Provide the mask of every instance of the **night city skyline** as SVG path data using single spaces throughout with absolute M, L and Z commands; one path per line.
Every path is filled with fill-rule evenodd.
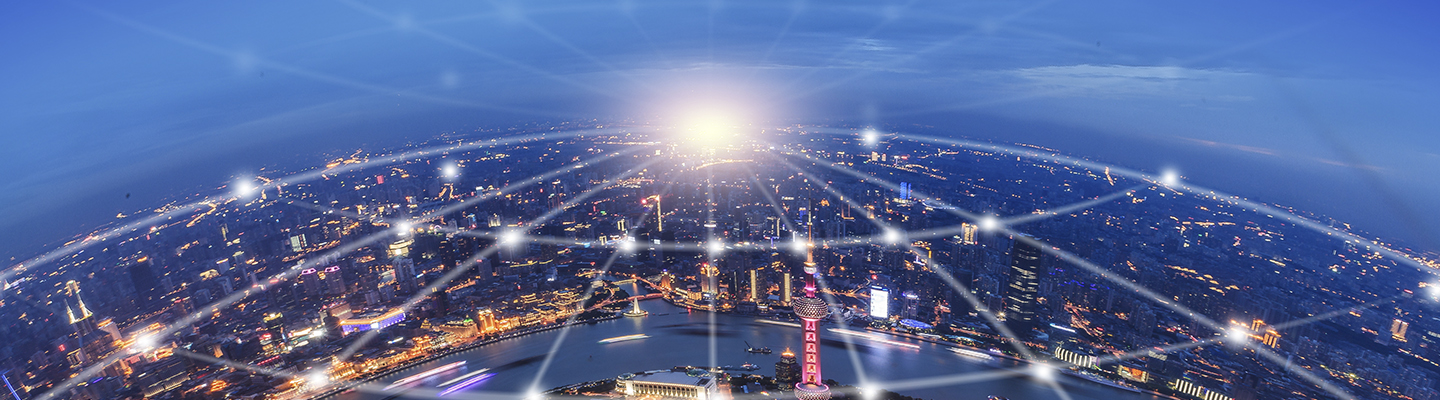
M 2 398 L 30 399 L 340 399 L 510 398 L 719 399 L 1440 399 L 1440 248 L 1435 127 L 1435 53 L 1422 51 L 1438 31 L 1408 5 L 1154 5 L 1061 3 L 634 2 L 195 4 L 176 2 L 15 4 L 0 32 L 23 39 L 0 47 L 20 62 L 3 63 L 0 127 L 9 141 L 0 163 L 13 177 L 0 187 L 0 317 Z

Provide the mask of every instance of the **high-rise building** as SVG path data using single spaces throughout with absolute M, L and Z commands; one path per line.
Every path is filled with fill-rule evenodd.
M 882 287 L 878 286 L 873 286 L 869 288 L 870 300 L 870 306 L 869 315 L 873 318 L 881 320 L 888 319 L 890 315 L 889 311 L 890 307 L 889 300 L 889 291 Z
M 1042 253 L 1040 249 L 1022 240 L 1016 240 L 1011 251 L 1011 265 L 1009 283 L 1006 289 L 1005 302 L 1005 317 L 1006 325 L 1017 334 L 1022 335 L 1039 326 L 1036 311 L 1038 307 L 1036 300 L 1039 283 L 1041 257 Z
M 804 332 L 803 337 L 801 381 L 795 385 L 797 398 L 801 400 L 822 400 L 829 399 L 831 394 L 828 387 L 822 380 L 818 336 L 818 322 L 830 315 L 829 305 L 817 296 L 816 283 L 817 268 L 811 255 L 805 264 L 806 282 L 803 296 L 795 300 L 793 304 L 794 314 L 802 319 Z
M 790 272 L 788 271 L 782 273 L 781 296 L 781 304 L 787 306 L 791 304 L 792 300 L 792 277 Z
M 797 362 L 795 354 L 788 348 L 780 355 L 780 360 L 775 365 L 775 377 L 777 386 L 789 388 L 799 382 L 800 376 L 800 367 Z
M 1390 329 L 1393 339 L 1401 341 L 1406 341 L 1406 335 L 1408 328 L 1408 323 L 1399 319 L 1394 319 Z
M 70 324 L 75 327 L 80 337 L 82 337 L 98 329 L 98 324 L 97 319 L 84 303 L 80 295 L 80 289 L 76 281 L 71 280 L 66 283 L 66 287 L 70 298 L 70 300 L 66 300 L 67 313 Z M 78 310 L 71 307 L 71 300 L 73 300 Z
M 748 270 L 749 280 L 748 300 L 754 302 L 760 302 L 759 277 L 759 271 L 755 269 Z
M 962 223 L 961 227 L 960 244 L 965 245 L 975 245 L 979 243 L 976 238 L 976 234 L 978 230 L 978 225 L 967 223 Z
M 148 257 L 143 257 L 128 266 L 128 273 L 136 291 L 136 302 L 142 314 L 149 311 L 153 311 L 159 300 L 163 295 L 157 278 L 152 267 L 152 260 Z

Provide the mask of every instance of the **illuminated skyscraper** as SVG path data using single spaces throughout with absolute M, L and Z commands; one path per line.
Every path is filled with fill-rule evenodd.
M 69 301 L 66 301 L 66 305 L 69 323 L 75 327 L 81 337 L 82 337 L 98 329 L 98 324 L 92 313 L 84 303 L 80 295 L 80 290 L 77 282 L 72 280 L 66 283 L 67 290 L 71 299 L 73 299 L 78 310 L 71 307 Z
M 759 271 L 755 269 L 748 270 L 749 280 L 748 300 L 754 302 L 759 302 L 760 300 L 759 282 L 758 273 Z
M 804 332 L 803 339 L 801 380 L 796 385 L 796 398 L 803 400 L 821 400 L 830 398 L 829 387 L 822 382 L 818 338 L 818 322 L 831 314 L 827 303 L 816 296 L 816 276 L 819 270 L 813 261 L 813 257 L 808 257 L 805 264 L 806 280 L 803 297 L 796 299 L 793 304 L 794 314 L 802 319 Z
M 775 365 L 775 375 L 776 383 L 782 387 L 787 387 L 795 384 L 799 382 L 800 368 L 797 363 L 795 354 L 787 348 L 780 356 L 780 360 Z
M 1012 260 L 1009 283 L 1006 290 L 1005 305 L 1005 319 L 1008 326 L 1018 334 L 1022 335 L 1038 326 L 1036 314 L 1036 295 L 1038 291 L 1040 270 L 1041 250 L 1021 240 L 1016 240 L 1011 252 Z

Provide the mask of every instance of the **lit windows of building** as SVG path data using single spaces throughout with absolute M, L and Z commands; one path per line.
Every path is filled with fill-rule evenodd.
M 1408 328 L 1408 323 L 1399 319 L 1395 319 L 1392 323 L 1390 330 L 1393 339 L 1404 342 L 1407 339 L 1405 338 Z
M 717 382 L 712 374 L 698 369 L 692 369 L 686 372 L 668 371 L 659 371 L 636 374 L 626 374 L 617 378 L 616 385 L 616 390 L 620 392 L 628 399 L 652 398 L 708 400 L 717 398 L 719 393 Z
M 382 329 L 391 326 L 404 320 L 406 316 L 403 310 L 396 308 L 384 313 L 366 313 L 354 318 L 341 320 L 340 325 L 342 332 L 346 335 L 357 332 Z

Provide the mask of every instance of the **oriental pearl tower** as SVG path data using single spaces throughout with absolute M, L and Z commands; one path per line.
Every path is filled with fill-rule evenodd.
M 827 302 L 817 297 L 816 280 L 818 269 L 813 259 L 813 255 L 807 250 L 807 260 L 804 265 L 806 275 L 804 295 L 793 302 L 794 314 L 803 320 L 804 337 L 801 380 L 796 384 L 795 396 L 801 400 L 824 400 L 832 397 L 829 388 L 822 382 L 817 329 L 818 322 L 830 315 Z

